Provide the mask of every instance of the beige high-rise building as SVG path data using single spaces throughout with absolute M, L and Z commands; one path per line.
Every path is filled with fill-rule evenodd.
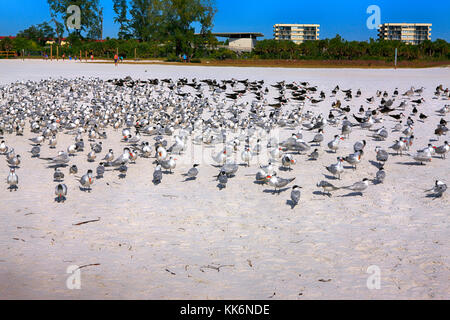
M 319 40 L 319 36 L 320 26 L 319 24 L 277 24 L 273 26 L 274 30 L 274 40 L 290 40 L 297 44 L 303 43 L 304 41 L 311 40 Z
M 415 45 L 419 44 L 425 40 L 431 40 L 431 28 L 432 24 L 426 23 L 386 23 L 379 25 L 378 33 L 379 39 L 388 40 L 399 40 L 406 43 Z

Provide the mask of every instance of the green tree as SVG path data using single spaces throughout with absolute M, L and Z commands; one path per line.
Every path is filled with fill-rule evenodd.
M 114 22 L 119 24 L 120 26 L 118 34 L 118 38 L 121 39 L 129 39 L 131 36 L 130 32 L 129 21 L 127 17 L 128 9 L 127 0 L 113 0 L 113 9 L 116 15 L 114 19 Z
M 47 22 L 44 22 L 36 26 L 34 25 L 33 25 L 26 29 L 22 31 L 18 32 L 16 36 L 22 38 L 26 38 L 37 42 L 41 44 L 42 45 L 44 45 L 46 40 L 55 38 L 56 34 L 55 35 L 55 31 L 51 25 Z
M 52 19 L 65 26 L 67 31 L 70 32 L 66 22 L 70 15 L 67 12 L 67 8 L 72 5 L 76 5 L 80 8 L 81 14 L 81 30 L 75 30 L 75 32 L 80 38 L 83 35 L 95 38 L 99 38 L 99 27 L 102 24 L 101 9 L 99 5 L 99 0 L 46 0 L 49 6 Z
M 131 0 L 131 11 L 130 9 L 131 20 L 129 26 L 134 36 L 139 39 L 146 41 L 161 39 L 161 31 L 163 23 L 163 15 L 162 11 L 163 7 L 163 0 Z

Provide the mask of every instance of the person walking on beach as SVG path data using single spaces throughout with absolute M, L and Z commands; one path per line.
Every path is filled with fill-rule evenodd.
M 65 54 L 63 54 L 62 57 L 63 61 L 65 61 Z
M 118 64 L 118 56 L 116 53 L 114 57 L 115 66 L 119 65 Z
M 183 58 L 182 56 L 183 60 L 184 61 L 182 62 L 187 63 L 187 58 L 186 54 L 183 54 Z

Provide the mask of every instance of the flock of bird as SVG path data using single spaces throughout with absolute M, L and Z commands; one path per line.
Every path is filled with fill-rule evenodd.
M 368 141 L 386 141 L 394 134 L 396 139 L 388 150 L 375 146 L 378 171 L 373 179 L 367 177 L 348 186 L 337 186 L 326 179 L 317 183 L 323 194 L 331 197 L 332 192 L 343 189 L 362 195 L 369 188 L 369 182 L 382 183 L 386 176 L 385 165 L 393 155 L 406 155 L 421 164 L 427 164 L 435 155 L 445 159 L 450 147 L 447 141 L 434 146 L 448 131 L 446 116 L 450 111 L 449 90 L 440 85 L 435 90 L 433 100 L 443 101 L 440 110 L 430 110 L 423 96 L 424 88 L 412 88 L 404 92 L 377 91 L 369 97 L 363 96 L 361 90 L 342 89 L 338 86 L 327 93 L 306 82 L 280 82 L 267 86 L 264 81 L 235 80 L 160 79 L 138 80 L 127 78 L 104 81 L 98 78 L 54 79 L 16 82 L 0 87 L 0 155 L 4 156 L 10 169 L 7 181 L 9 191 L 18 190 L 21 158 L 9 141 L 12 135 L 23 136 L 27 129 L 34 136 L 29 140 L 31 157 L 53 168 L 56 201 L 63 202 L 68 194 L 64 169 L 69 167 L 68 174 L 78 178 L 81 191 L 91 192 L 95 179 L 100 179 L 111 172 L 118 172 L 121 179 L 126 179 L 128 169 L 140 159 L 154 159 L 153 183 L 157 185 L 163 182 L 165 174 L 172 174 L 177 164 L 177 158 L 185 153 L 189 144 L 209 147 L 220 146 L 220 151 L 211 155 L 211 164 L 219 169 L 216 178 L 218 189 L 226 188 L 228 181 L 237 175 L 240 165 L 251 166 L 253 159 L 266 152 L 268 156 L 267 164 L 257 166 L 254 182 L 271 186 L 278 195 L 296 179 L 278 176 L 278 170 L 290 171 L 298 161 L 298 155 L 303 154 L 311 161 L 317 161 L 323 151 L 336 154 L 338 160 L 323 169 L 338 179 L 348 169 L 343 163 L 349 163 L 351 170 L 357 170 L 365 155 Z M 438 114 L 441 121 L 429 125 L 429 144 L 411 154 L 414 138 L 414 127 L 417 122 L 429 121 L 430 112 Z M 352 154 L 338 155 L 341 141 L 350 138 L 354 130 L 366 131 L 366 139 L 354 142 Z M 103 150 L 103 142 L 109 139 L 109 130 L 120 131 L 123 150 L 118 154 L 113 149 Z M 80 178 L 77 165 L 70 163 L 88 148 L 86 161 L 92 164 L 100 160 L 95 170 L 90 169 Z M 299 203 L 301 196 L 301 185 L 294 185 L 291 190 L 290 201 L 293 208 Z M 183 176 L 189 181 L 197 179 L 202 165 L 195 163 Z M 441 197 L 448 187 L 444 182 L 437 180 L 431 190 L 436 198 Z M 279 129 L 294 130 L 290 138 L 280 141 L 270 134 Z M 52 158 L 41 157 L 42 148 L 61 149 Z M 72 144 L 59 147 L 60 135 L 71 135 Z M 315 108 L 324 103 L 327 96 L 333 101 L 327 112 L 323 114 L 324 107 Z M 354 98 L 365 98 L 365 104 L 358 107 L 350 106 Z M 325 141 L 324 131 L 336 133 L 331 141 Z M 278 96 L 271 98 L 270 91 L 278 92 Z

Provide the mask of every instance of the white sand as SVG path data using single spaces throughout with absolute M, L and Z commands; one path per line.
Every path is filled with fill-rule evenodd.
M 27 125 L 25 137 L 6 136 L 6 140 L 23 158 L 18 172 L 20 183 L 18 192 L 9 192 L 4 182 L 0 187 L 0 298 L 111 299 L 302 299 L 450 299 L 449 193 L 439 200 L 427 199 L 424 190 L 430 188 L 438 178 L 450 184 L 449 160 L 435 159 L 425 166 L 405 165 L 411 158 L 392 157 L 386 166 L 387 178 L 383 185 L 371 185 L 363 197 L 338 197 L 349 192 L 339 191 L 330 199 L 317 194 L 315 184 L 324 178 L 324 166 L 335 162 L 337 155 L 324 152 L 316 163 L 305 161 L 306 156 L 296 156 L 298 163 L 292 172 L 280 172 L 283 177 L 296 177 L 295 183 L 303 186 L 301 203 L 293 210 L 286 204 L 290 191 L 275 195 L 262 191 L 271 188 L 254 185 L 252 176 L 258 167 L 241 168 L 225 189 L 219 192 L 213 179 L 218 169 L 202 164 L 198 181 L 182 183 L 182 174 L 190 168 L 190 163 L 180 163 L 172 175 L 165 175 L 160 186 L 152 185 L 153 159 L 140 159 L 130 168 L 126 179 L 118 181 L 116 174 L 107 174 L 105 179 L 96 181 L 91 194 L 80 192 L 76 179 L 65 170 L 69 194 L 65 204 L 54 203 L 52 171 L 45 168 L 45 161 L 30 158 L 28 137 L 33 137 Z M 308 107 L 316 113 L 322 109 L 326 117 L 332 100 L 328 95 L 337 83 L 343 89 L 363 90 L 362 98 L 351 101 L 351 106 L 358 107 L 378 89 L 392 92 L 396 86 L 402 93 L 412 86 L 418 88 L 424 85 L 426 104 L 420 109 L 431 118 L 424 124 L 416 121 L 414 150 L 427 145 L 439 118 L 434 111 L 450 102 L 432 99 L 434 88 L 441 83 L 447 88 L 450 84 L 450 68 L 385 70 L 345 69 L 286 69 L 141 65 L 84 64 L 72 62 L 16 61 L 1 60 L 0 65 L 0 85 L 17 80 L 38 80 L 44 78 L 91 76 L 107 79 L 128 76 L 135 78 L 204 78 L 265 80 L 267 85 L 283 80 L 308 81 L 326 92 L 328 100 L 317 107 Z M 385 143 L 369 140 L 364 160 L 356 172 L 347 169 L 340 181 L 330 181 L 338 185 L 346 185 L 375 174 L 376 168 L 368 162 L 375 159 L 374 147 L 378 145 L 387 148 L 399 134 L 394 132 Z M 81 269 L 82 290 L 69 290 L 66 286 L 68 265 L 101 264 Z M 367 267 L 378 265 L 381 271 L 381 290 L 369 290 L 366 285 Z M 355 141 L 365 138 L 368 132 L 355 128 L 350 139 L 343 142 L 337 154 L 348 155 Z M 120 132 L 111 131 L 102 149 L 113 148 L 117 154 L 124 146 L 119 141 Z M 74 160 L 83 174 L 89 167 L 95 170 L 97 164 L 86 163 L 86 151 Z M 59 135 L 57 150 L 68 147 L 73 136 Z M 0 165 L 0 177 L 6 177 L 9 169 L 2 155 Z M 44 145 L 41 157 L 53 156 L 56 152 Z M 337 133 L 338 128 L 326 130 L 326 143 Z M 72 224 L 101 217 L 101 221 L 78 226 Z M 224 265 L 219 271 L 203 266 Z M 307 141 L 315 134 L 304 132 Z M 385 121 L 388 129 L 395 124 L 391 121 Z M 289 136 L 292 131 L 284 130 L 283 137 Z

